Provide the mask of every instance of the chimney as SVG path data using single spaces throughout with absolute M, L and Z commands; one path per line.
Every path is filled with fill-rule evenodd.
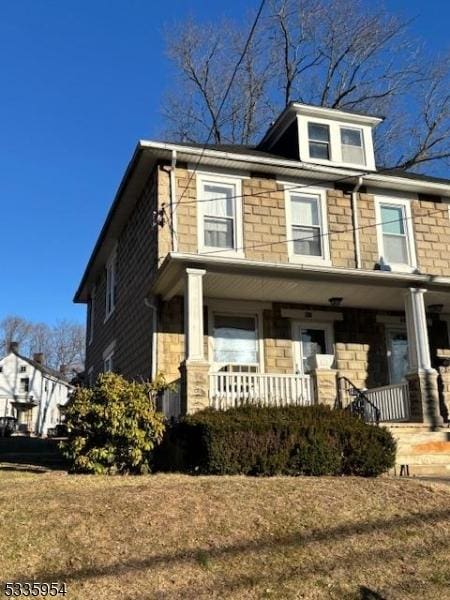
M 44 363 L 44 355 L 42 352 L 38 352 L 33 354 L 33 358 L 34 362 L 39 363 L 37 364 L 43 365 Z
M 13 352 L 17 354 L 18 354 L 19 350 L 19 343 L 15 341 L 11 341 L 9 344 L 9 352 Z

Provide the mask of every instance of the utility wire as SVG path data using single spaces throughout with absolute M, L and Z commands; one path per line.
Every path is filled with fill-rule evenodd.
M 215 117 L 215 121 L 217 122 L 219 116 L 224 106 L 239 68 L 248 50 L 266 1 L 267 0 L 262 0 L 251 28 L 245 44 L 240 56 L 236 64 L 226 90 Z M 173 211 L 178 207 L 188 189 L 193 177 L 201 162 L 208 143 L 214 129 L 214 122 L 210 128 L 208 136 L 205 142 L 204 142 L 200 156 L 182 193 L 179 199 L 174 206 Z M 171 222 L 171 228 L 174 226 Z
M 403 222 L 411 219 L 415 216 L 411 214 L 410 216 L 406 216 L 399 219 L 378 222 L 360 226 L 356 228 L 354 227 L 349 228 L 339 231 L 329 231 L 309 237 L 285 239 L 273 242 L 265 242 L 248 246 L 245 245 L 241 247 L 233 248 L 232 251 L 246 250 L 250 250 L 255 248 L 271 246 L 279 244 L 283 244 L 298 241 L 307 241 L 316 240 L 336 234 L 342 234 L 371 228 L 393 223 Z M 438 213 L 444 213 L 449 214 L 449 208 L 444 209 L 438 209 L 427 211 L 426 216 Z M 220 249 L 202 252 L 200 256 L 219 253 L 229 249 L 220 248 Z

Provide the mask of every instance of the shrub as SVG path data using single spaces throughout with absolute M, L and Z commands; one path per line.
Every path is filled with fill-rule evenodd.
M 393 466 L 395 459 L 395 442 L 387 430 L 367 424 L 346 412 L 319 405 L 311 407 L 260 407 L 248 406 L 222 411 L 206 410 L 183 418 L 168 429 L 164 439 L 156 454 L 156 465 L 158 469 L 212 474 L 240 474 L 263 475 L 287 474 L 296 475 L 349 475 L 374 476 L 381 474 Z
M 129 382 L 122 377 L 112 373 L 101 374 L 93 388 L 77 388 L 66 410 L 66 421 L 68 428 L 68 440 L 62 444 L 63 453 L 69 459 L 73 471 L 88 473 L 106 474 L 123 473 L 145 473 L 149 471 L 152 451 L 162 438 L 165 428 L 163 415 L 155 411 L 155 396 L 165 384 L 160 377 L 154 384 Z

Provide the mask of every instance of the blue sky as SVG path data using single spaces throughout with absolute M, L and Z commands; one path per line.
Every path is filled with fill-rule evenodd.
M 159 114 L 162 94 L 170 82 L 171 70 L 164 54 L 163 27 L 188 14 L 214 19 L 222 15 L 239 17 L 244 4 L 242 0 L 222 2 L 196 0 L 163 2 L 146 0 L 1 0 L 0 5 L 0 144 L 2 273 L 0 288 L 0 317 L 13 313 L 37 321 L 53 322 L 62 318 L 84 321 L 84 307 L 72 304 L 72 297 L 123 172 L 138 138 L 154 138 L 160 129 Z M 441 0 L 386 0 L 387 6 L 407 16 L 417 16 L 412 28 L 431 48 L 444 50 L 448 42 L 450 4 Z M 252 8 L 260 2 L 248 0 L 245 5 Z

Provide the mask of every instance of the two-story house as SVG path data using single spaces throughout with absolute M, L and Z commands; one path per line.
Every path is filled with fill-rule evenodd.
M 126 171 L 74 299 L 88 305 L 86 369 L 91 382 L 100 371 L 115 370 L 129 378 L 148 379 L 161 371 L 176 387 L 180 410 L 187 413 L 207 406 L 224 407 L 243 401 L 310 404 L 318 401 L 333 404 L 353 387 L 367 390 L 366 395 L 381 411 L 382 421 L 413 421 L 440 424 L 447 415 L 449 376 L 444 363 L 450 335 L 450 180 L 379 169 L 375 165 L 372 135 L 381 118 L 291 102 L 256 147 L 140 141 Z
M 6 356 L 0 359 L 0 417 L 13 417 L 17 420 L 16 428 L 19 433 L 38 435 L 46 435 L 48 430 L 61 422 L 61 409 L 68 402 L 70 395 L 74 388 L 63 378 L 62 374 L 44 365 L 44 357 L 42 353 L 35 353 L 32 359 L 20 354 L 18 343 L 12 342 Z

